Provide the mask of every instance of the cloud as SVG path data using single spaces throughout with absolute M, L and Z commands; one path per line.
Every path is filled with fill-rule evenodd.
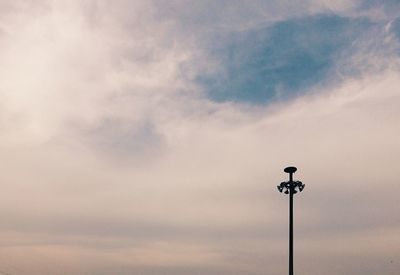
M 365 269 L 379 267 L 381 274 L 392 274 L 398 264 L 386 265 L 386 256 L 398 257 L 395 240 L 400 228 L 395 216 L 398 188 L 396 174 L 400 145 L 398 141 L 399 117 L 398 41 L 393 27 L 385 28 L 389 22 L 379 22 L 344 49 L 340 46 L 348 36 L 339 39 L 323 37 L 326 26 L 320 22 L 334 20 L 336 26 L 351 37 L 363 20 L 342 17 L 356 8 L 354 3 L 345 1 L 329 4 L 307 3 L 306 11 L 296 18 L 295 7 L 304 3 L 289 4 L 252 2 L 248 5 L 221 1 L 188 3 L 184 1 L 153 2 L 131 1 L 48 1 L 31 9 L 27 1 L 2 6 L 0 76 L 0 118 L 2 164 L 0 210 L 3 221 L 0 226 L 1 261 L 4 271 L 14 274 L 72 274 L 83 273 L 106 274 L 166 274 L 261 274 L 286 272 L 287 201 L 274 187 L 286 178 L 282 170 L 287 165 L 297 165 L 299 170 L 295 177 L 305 182 L 306 190 L 296 198 L 296 253 L 299 257 L 298 269 L 307 274 L 367 273 Z M 275 63 L 287 57 L 276 41 L 287 38 L 287 49 L 293 42 L 293 57 L 300 55 L 312 47 L 323 48 L 331 42 L 339 47 L 329 54 L 330 70 L 337 70 L 341 78 L 334 77 L 313 86 L 300 96 L 268 105 L 256 105 L 241 101 L 214 101 L 196 81 L 199 74 L 214 77 L 222 71 L 218 59 L 227 60 L 227 69 L 238 69 L 258 51 L 246 53 L 254 33 L 267 41 L 270 49 L 278 52 Z M 222 36 L 229 33 L 243 37 L 237 51 L 245 56 L 236 68 L 223 56 L 212 56 L 209 46 L 217 32 Z M 288 38 L 300 25 L 307 25 L 311 31 Z M 277 37 L 268 41 L 269 33 L 255 27 L 261 23 Z M 327 6 L 343 14 L 326 16 Z M 222 50 L 232 41 L 220 40 Z M 312 57 L 320 51 L 310 49 Z M 348 65 L 345 71 L 340 64 Z

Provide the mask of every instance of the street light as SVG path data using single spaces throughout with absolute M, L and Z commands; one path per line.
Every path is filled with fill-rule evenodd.
M 283 182 L 279 185 L 277 187 L 280 193 L 284 192 L 285 194 L 289 194 L 289 275 L 293 275 L 294 273 L 293 260 L 293 195 L 296 194 L 299 190 L 299 192 L 303 191 L 303 190 L 305 186 L 302 182 L 298 181 L 293 181 L 293 174 L 297 171 L 297 167 L 286 167 L 283 171 L 289 174 L 289 181 L 285 182 Z

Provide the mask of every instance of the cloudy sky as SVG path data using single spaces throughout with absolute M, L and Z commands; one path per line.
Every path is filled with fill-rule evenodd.
M 287 197 L 276 191 L 276 185 L 287 179 L 283 167 L 294 164 L 299 169 L 295 176 L 306 184 L 306 190 L 295 198 L 295 272 L 306 275 L 396 275 L 400 269 L 400 218 L 399 214 L 400 170 L 400 5 L 399 1 L 326 0 L 254 1 L 226 0 L 0 0 L 0 274 L 26 275 L 127 274 L 156 275 L 275 275 L 287 273 Z

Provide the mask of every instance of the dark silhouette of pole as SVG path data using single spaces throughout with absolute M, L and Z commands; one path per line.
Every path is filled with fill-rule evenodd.
M 293 181 L 293 174 L 297 171 L 297 167 L 286 167 L 283 171 L 289 174 L 289 181 L 287 182 L 283 182 L 279 185 L 277 187 L 280 192 L 284 192 L 285 194 L 289 194 L 289 275 L 294 275 L 293 254 L 293 196 L 299 191 L 295 190 L 297 189 L 301 192 L 304 188 L 305 186 L 302 182 L 298 181 Z
M 289 199 L 289 275 L 293 275 L 294 274 L 293 261 L 293 192 L 294 191 L 290 190 Z M 292 174 L 289 175 L 292 176 Z

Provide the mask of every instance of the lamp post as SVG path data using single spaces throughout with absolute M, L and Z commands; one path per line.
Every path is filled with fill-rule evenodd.
M 294 273 L 293 260 L 293 196 L 298 192 L 297 189 L 298 189 L 300 193 L 304 188 L 305 186 L 302 182 L 298 181 L 293 181 L 293 174 L 297 171 L 297 167 L 286 167 L 283 171 L 289 174 L 289 181 L 285 182 L 283 182 L 279 185 L 277 187 L 280 193 L 284 192 L 285 194 L 289 194 L 289 275 L 293 275 Z

